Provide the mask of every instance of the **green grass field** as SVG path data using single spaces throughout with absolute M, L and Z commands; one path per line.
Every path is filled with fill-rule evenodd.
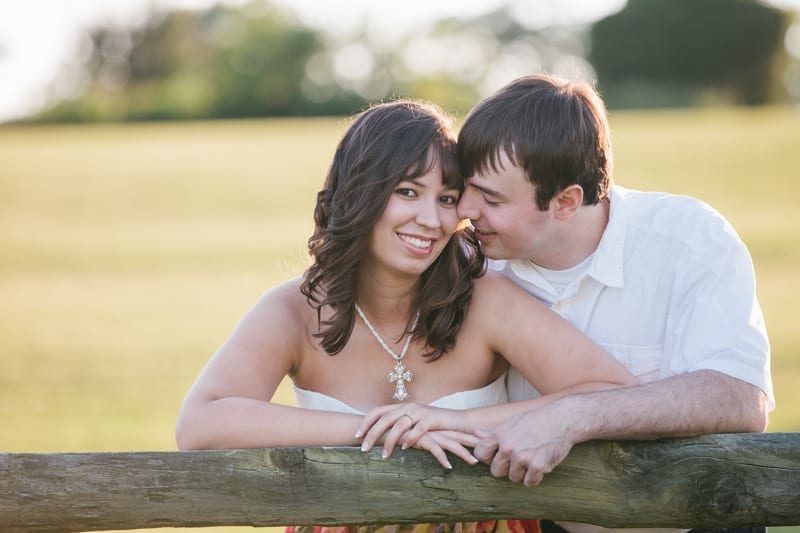
M 314 200 L 346 120 L 320 119 L 168 124 L 104 125 L 0 128 L 0 429 L 0 451 L 173 450 L 173 424 L 181 399 L 202 366 L 262 291 L 303 270 Z M 800 217 L 793 195 L 799 169 L 800 113 L 787 109 L 611 113 L 616 155 L 616 182 L 629 187 L 664 190 L 695 195 L 711 203 L 731 220 L 751 249 L 758 274 L 759 293 L 773 344 L 773 368 L 778 406 L 771 419 L 770 431 L 800 431 L 800 392 L 792 385 L 800 381 L 800 331 L 793 299 L 800 294 Z M 279 400 L 292 402 L 284 385 Z

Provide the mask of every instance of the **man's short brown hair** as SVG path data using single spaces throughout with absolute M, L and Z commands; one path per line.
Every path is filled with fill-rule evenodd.
M 462 172 L 468 177 L 491 168 L 497 170 L 500 160 L 501 149 L 518 166 L 524 170 L 529 180 L 536 188 L 536 203 L 540 209 L 546 210 L 554 196 L 569 185 L 579 184 L 584 190 L 584 204 L 590 205 L 598 203 L 608 195 L 612 177 L 612 154 L 606 108 L 599 94 L 588 83 L 568 81 L 547 75 L 531 75 L 516 79 L 482 101 L 470 112 L 459 133 L 458 151 Z

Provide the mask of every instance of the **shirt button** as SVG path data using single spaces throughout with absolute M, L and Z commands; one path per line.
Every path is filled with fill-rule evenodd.
M 563 310 L 566 305 L 566 301 L 562 300 L 560 300 L 554 303 L 554 309 L 559 310 Z

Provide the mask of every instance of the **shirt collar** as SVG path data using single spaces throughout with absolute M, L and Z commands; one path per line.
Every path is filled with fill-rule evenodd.
M 588 270 L 587 274 L 593 277 L 601 283 L 607 286 L 618 288 L 624 288 L 624 248 L 628 222 L 627 213 L 624 207 L 626 199 L 626 190 L 615 185 L 611 187 L 609 198 L 610 202 L 610 210 L 608 223 L 594 254 L 594 258 Z
M 591 276 L 604 285 L 616 288 L 624 288 L 624 252 L 625 238 L 627 231 L 627 216 L 624 208 L 626 189 L 612 185 L 609 197 L 610 201 L 609 220 L 599 244 L 593 255 L 592 261 L 585 275 Z M 519 278 L 540 287 L 549 285 L 539 273 L 533 268 L 527 259 L 513 259 L 506 262 L 515 275 Z
M 549 292 L 554 291 L 550 285 L 534 267 L 530 261 L 526 259 L 511 259 L 507 261 L 508 267 L 517 278 Z M 558 296 L 553 293 L 553 297 Z

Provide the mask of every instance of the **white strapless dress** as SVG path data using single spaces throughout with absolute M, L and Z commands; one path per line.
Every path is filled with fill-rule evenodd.
M 371 525 L 334 527 L 322 526 L 291 526 L 286 528 L 285 533 L 542 533 L 537 520 L 489 520 L 482 522 L 470 522 L 427 524 L 406 524 L 377 526 Z M 430 403 L 434 407 L 457 409 L 466 409 L 493 405 L 507 402 L 507 391 L 505 381 L 505 373 L 487 386 L 477 389 L 458 392 L 444 396 Z M 294 393 L 297 407 L 319 410 L 358 414 L 365 414 L 361 411 L 329 395 L 293 386 Z
M 478 389 L 457 392 L 444 396 L 430 403 L 431 406 L 452 409 L 467 409 L 488 406 L 507 402 L 508 398 L 505 382 L 505 373 L 486 386 Z M 297 407 L 320 410 L 356 414 L 365 414 L 365 413 L 331 396 L 321 393 L 301 388 L 293 385 L 294 393 Z

